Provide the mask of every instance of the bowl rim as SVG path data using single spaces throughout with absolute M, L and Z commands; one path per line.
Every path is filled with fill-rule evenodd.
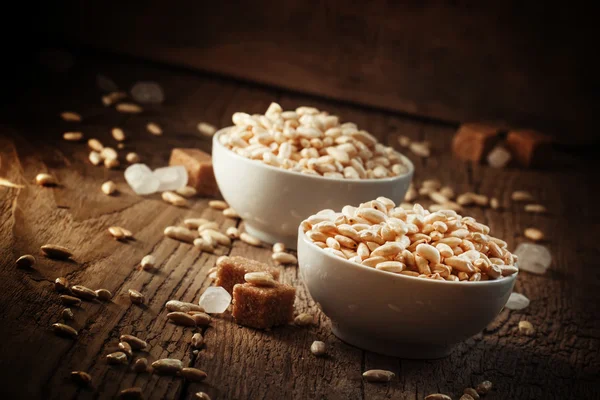
M 435 279 L 426 279 L 384 271 L 378 270 L 374 268 L 359 264 L 346 260 L 324 251 L 320 247 L 315 245 L 305 234 L 301 226 L 299 226 L 298 240 L 303 240 L 310 246 L 318 250 L 327 257 L 343 263 L 357 270 L 370 271 L 366 273 L 385 274 L 391 276 L 391 279 L 404 280 L 409 280 L 417 281 L 424 284 L 450 285 L 475 286 L 480 285 L 495 286 L 501 286 L 505 283 L 509 283 L 517 278 L 519 271 L 512 275 L 499 279 L 483 281 L 443 281 Z M 385 275 L 379 275 L 383 277 Z
M 371 179 L 348 179 L 330 178 L 319 175 L 310 175 L 273 166 L 259 161 L 244 157 L 225 147 L 219 140 L 218 137 L 233 126 L 231 126 L 219 129 L 213 136 L 213 150 L 215 146 L 225 150 L 230 155 L 237 159 L 250 163 L 253 165 L 259 165 L 264 168 L 298 177 L 321 180 L 328 182 L 336 182 L 358 184 L 391 183 L 401 181 L 407 177 L 411 177 L 414 173 L 414 165 L 411 160 L 401 153 L 394 149 L 400 156 L 404 165 L 408 168 L 407 172 L 401 175 L 387 178 Z

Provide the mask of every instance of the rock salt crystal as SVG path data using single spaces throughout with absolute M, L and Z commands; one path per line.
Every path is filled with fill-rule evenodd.
M 131 88 L 131 94 L 133 98 L 138 102 L 144 104 L 161 104 L 164 100 L 164 93 L 161 87 L 158 83 L 154 82 L 138 82 Z
M 154 193 L 158 190 L 160 184 L 159 179 L 155 176 L 147 165 L 143 164 L 133 164 L 126 169 L 124 174 L 127 182 L 137 195 L 142 195 Z
M 526 271 L 537 274 L 544 274 L 552 263 L 552 257 L 549 250 L 545 246 L 529 243 L 521 243 L 513 253 L 518 256 L 518 266 L 520 271 Z
M 520 310 L 524 309 L 529 306 L 530 302 L 530 300 L 525 296 L 521 294 L 514 292 L 512 292 L 505 306 L 505 308 L 512 310 Z
M 495 168 L 503 168 L 508 164 L 512 157 L 510 152 L 501 146 L 497 146 L 490 152 L 487 158 L 489 165 Z
M 186 186 L 188 182 L 188 176 L 187 171 L 184 166 L 172 166 L 168 167 L 159 168 L 154 170 L 153 175 L 159 180 L 160 184 L 157 191 L 174 191 L 182 188 Z
M 204 309 L 206 313 L 212 314 L 213 313 L 221 313 L 225 311 L 229 306 L 232 298 L 230 294 L 223 288 L 219 286 L 207 288 L 200 298 L 199 305 Z

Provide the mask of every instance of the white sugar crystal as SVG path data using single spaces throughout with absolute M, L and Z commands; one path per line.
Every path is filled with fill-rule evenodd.
M 508 164 L 512 157 L 510 152 L 501 146 L 497 146 L 490 152 L 487 158 L 489 165 L 495 168 L 503 168 Z
M 180 189 L 186 186 L 188 181 L 188 176 L 185 167 L 181 166 L 171 166 L 156 169 L 153 173 L 160 183 L 158 191 L 172 191 Z
M 526 271 L 537 274 L 544 274 L 552 263 L 552 257 L 549 250 L 545 246 L 529 243 L 521 243 L 514 252 L 518 257 L 517 265 L 521 271 Z
M 146 103 L 151 104 L 161 104 L 164 100 L 164 93 L 161 87 L 158 83 L 154 82 L 138 82 L 131 88 L 131 94 L 134 100 L 142 104 Z
M 133 164 L 126 169 L 124 174 L 127 182 L 137 195 L 142 195 L 154 193 L 159 189 L 160 182 L 154 175 L 148 166 L 144 164 Z
M 206 313 L 212 314 L 213 313 L 221 313 L 225 311 L 229 306 L 232 298 L 230 294 L 223 288 L 219 286 L 207 288 L 200 298 L 199 305 L 204 309 Z
M 521 294 L 514 292 L 512 292 L 505 306 L 505 308 L 512 310 L 520 310 L 524 309 L 529 306 L 530 302 L 530 300 L 525 296 Z

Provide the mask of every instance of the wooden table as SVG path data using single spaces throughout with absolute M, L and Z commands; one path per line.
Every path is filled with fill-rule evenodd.
M 402 116 L 207 75 L 201 75 L 112 56 L 98 56 L 81 53 L 70 72 L 58 73 L 33 65 L 16 86 L 21 88 L 4 112 L 0 134 L 0 176 L 25 187 L 18 189 L 0 186 L 0 373 L 2 398 L 36 399 L 112 398 L 125 387 L 140 386 L 150 399 L 191 399 L 196 391 L 206 391 L 215 399 L 421 399 L 429 393 L 442 392 L 458 399 L 463 390 L 487 378 L 495 384 L 487 399 L 535 399 L 598 398 L 600 331 L 600 276 L 597 268 L 599 217 L 585 165 L 567 171 L 539 172 L 510 169 L 500 170 L 457 162 L 450 154 L 449 145 L 455 126 L 434 124 Z M 366 352 L 341 342 L 331 332 L 329 319 L 319 311 L 299 279 L 296 267 L 280 267 L 283 281 L 297 286 L 297 311 L 315 313 L 319 324 L 311 328 L 283 327 L 266 333 L 237 326 L 228 314 L 216 316 L 205 333 L 206 347 L 195 356 L 189 344 L 193 330 L 168 324 L 163 306 L 170 298 L 194 302 L 211 283 L 208 273 L 224 250 L 215 254 L 201 253 L 189 245 L 162 237 L 163 228 L 195 215 L 216 220 L 223 228 L 237 224 L 207 207 L 208 199 L 196 199 L 188 209 L 165 204 L 158 195 L 139 197 L 124 183 L 123 168 L 109 170 L 89 164 L 87 145 L 62 141 L 62 132 L 76 130 L 114 146 L 109 128 L 121 126 L 127 135 L 127 149 L 135 150 L 150 167 L 165 166 L 172 147 L 197 147 L 209 151 L 210 140 L 199 135 L 195 125 L 202 120 L 225 127 L 234 111 L 263 112 L 273 99 L 287 108 L 310 104 L 331 111 L 370 130 L 383 141 L 398 148 L 398 134 L 433 143 L 433 156 L 424 160 L 408 154 L 416 164 L 415 182 L 438 177 L 459 192 L 471 190 L 501 199 L 502 210 L 468 208 L 467 212 L 486 223 L 514 249 L 523 239 L 522 230 L 533 225 L 544 231 L 555 262 L 544 276 L 521 272 L 514 290 L 531 298 L 531 305 L 523 311 L 504 311 L 481 333 L 458 345 L 448 358 L 428 361 L 406 360 Z M 209 373 L 203 384 L 187 384 L 179 378 L 133 373 L 128 367 L 107 366 L 105 355 L 115 350 L 121 333 L 134 333 L 149 342 L 148 359 L 174 357 Z M 160 106 L 148 106 L 142 115 L 126 116 L 102 105 L 95 82 L 95 73 L 105 73 L 126 89 L 139 80 L 157 80 L 165 90 L 167 102 Z M 52 282 L 60 276 L 92 288 L 107 288 L 115 295 L 111 303 L 85 303 L 75 310 L 74 326 L 80 331 L 77 341 L 57 337 L 50 330 L 51 324 L 59 321 L 62 307 Z M 527 214 L 509 198 L 514 189 L 527 189 L 550 210 L 546 215 Z M 37 254 L 44 243 L 62 244 L 74 250 L 73 261 L 53 261 Z M 270 247 L 254 248 L 236 240 L 229 253 L 272 263 Z M 363 383 L 360 373 L 371 368 L 391 369 L 398 376 L 389 384 Z M 72 370 L 87 370 L 93 377 L 93 390 L 81 390 L 70 382 L 69 375 Z M 133 230 L 136 240 L 124 243 L 113 240 L 106 232 L 114 224 Z M 57 188 L 43 188 L 32 183 L 38 172 L 50 172 L 61 182 Z M 154 273 L 137 270 L 140 259 L 150 252 L 156 256 L 159 268 Z M 38 258 L 33 270 L 15 269 L 15 259 L 30 252 Z M 324 340 L 328 346 L 328 357 L 316 358 L 308 350 L 313 340 Z M 131 288 L 139 290 L 148 298 L 146 307 L 132 306 L 126 292 Z M 519 320 L 530 320 L 538 331 L 532 338 L 515 333 Z M 65 123 L 57 115 L 66 109 L 81 112 L 83 123 Z M 116 181 L 120 194 L 111 198 L 100 192 L 101 183 L 109 179 Z M 164 136 L 151 136 L 144 127 L 150 120 L 163 125 Z

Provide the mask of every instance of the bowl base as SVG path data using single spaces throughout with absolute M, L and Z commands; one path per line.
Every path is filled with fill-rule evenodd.
M 266 243 L 272 244 L 280 242 L 285 244 L 286 248 L 294 250 L 297 248 L 297 235 L 288 236 L 284 236 L 266 232 L 255 227 L 252 224 L 245 221 L 245 231 L 255 237 Z
M 385 355 L 408 359 L 437 359 L 446 357 L 452 352 L 453 345 L 438 345 L 422 343 L 406 343 L 382 340 L 371 335 L 367 336 L 351 331 L 333 323 L 332 328 L 333 333 L 340 339 L 345 342 L 356 347 L 366 350 Z

